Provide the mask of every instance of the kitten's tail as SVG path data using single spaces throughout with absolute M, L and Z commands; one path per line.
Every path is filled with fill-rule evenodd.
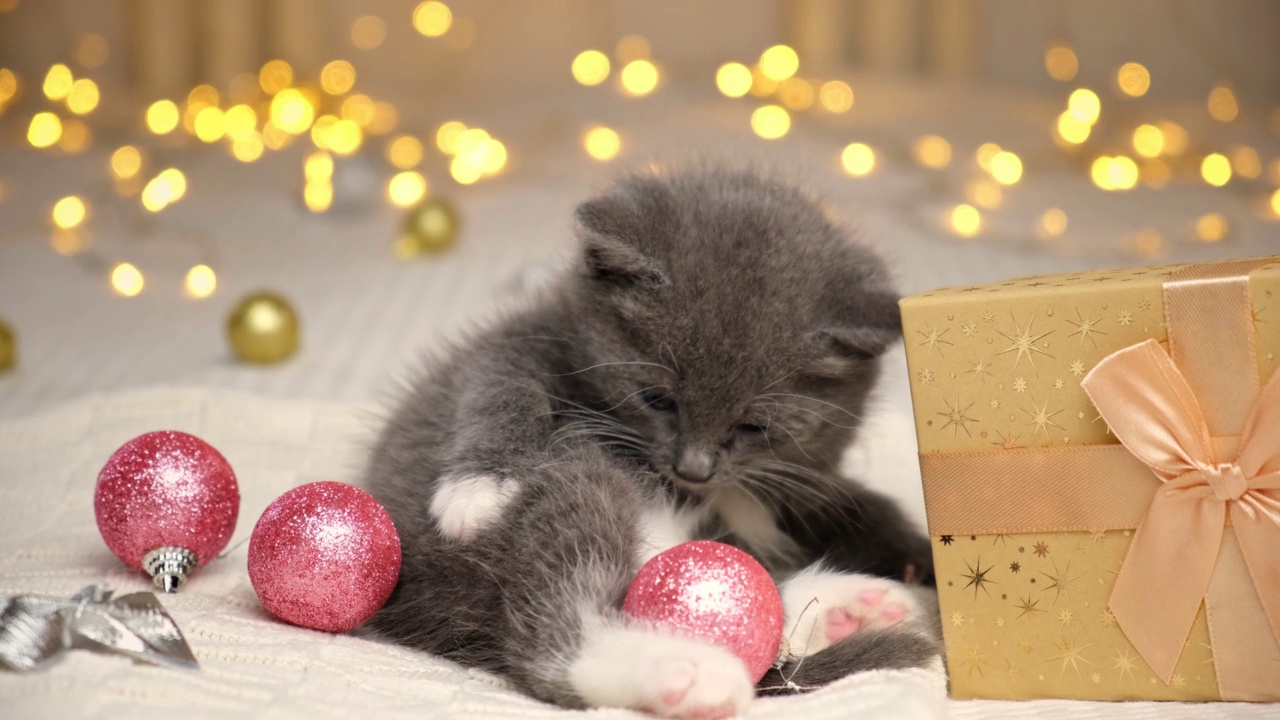
M 869 670 L 941 667 L 941 647 L 937 640 L 923 633 L 904 629 L 890 629 L 856 633 L 813 655 L 791 660 L 779 667 L 772 668 L 757 684 L 757 694 L 762 695 L 784 695 L 808 692 L 854 673 Z

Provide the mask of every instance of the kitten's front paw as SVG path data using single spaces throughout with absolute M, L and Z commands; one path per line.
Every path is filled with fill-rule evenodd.
M 806 572 L 787 582 L 782 592 L 789 626 L 796 628 L 789 639 L 791 654 L 797 657 L 816 653 L 857 632 L 882 629 L 897 625 L 920 615 L 919 602 L 909 589 L 897 581 L 866 575 L 817 572 Z
M 727 650 L 688 639 L 634 630 L 616 630 L 588 638 L 581 656 L 571 671 L 571 681 L 584 700 L 593 705 L 640 709 L 659 716 L 687 720 L 719 720 L 744 713 L 754 694 L 753 685 L 742 662 Z
M 471 540 L 482 530 L 495 522 L 519 491 L 519 483 L 514 480 L 500 478 L 488 475 L 445 475 L 440 478 L 429 510 L 442 535 L 463 542 Z

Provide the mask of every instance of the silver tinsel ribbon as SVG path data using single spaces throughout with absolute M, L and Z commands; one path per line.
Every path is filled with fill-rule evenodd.
M 119 653 L 138 660 L 172 667 L 196 669 L 198 664 L 179 628 L 152 592 L 138 592 L 118 597 L 103 586 L 90 585 L 68 600 L 38 595 L 22 595 L 0 598 L 0 668 L 17 671 L 33 670 L 75 648 Z

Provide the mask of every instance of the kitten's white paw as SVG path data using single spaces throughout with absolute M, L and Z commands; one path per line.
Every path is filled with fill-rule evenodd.
M 781 588 L 788 629 L 794 628 L 789 637 L 791 655 L 798 657 L 815 653 L 857 632 L 881 629 L 897 625 L 917 616 L 920 611 L 919 601 L 908 587 L 894 580 L 867 575 L 806 570 L 786 582 Z
M 519 482 L 487 475 L 446 475 L 440 479 L 431 503 L 430 512 L 442 534 L 450 538 L 465 542 L 475 537 L 479 532 L 499 518 L 504 510 L 519 491 Z
M 659 716 L 689 720 L 718 720 L 742 714 L 753 698 L 754 689 L 745 667 L 738 658 L 722 648 L 691 640 L 642 630 L 617 628 L 596 628 L 585 633 L 581 654 L 570 668 L 570 681 L 581 697 L 591 705 L 645 710 Z

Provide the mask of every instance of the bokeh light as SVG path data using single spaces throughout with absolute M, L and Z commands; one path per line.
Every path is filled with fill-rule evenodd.
M 1229 221 L 1220 213 L 1212 212 L 1203 215 L 1197 219 L 1195 226 L 1196 235 L 1202 242 L 1215 243 L 1221 241 L 1227 237 L 1229 230 Z
M 1023 166 L 1020 158 L 1010 151 L 1002 150 L 992 157 L 989 170 L 993 178 L 998 182 L 1004 185 L 1014 185 L 1021 179 L 1023 172 Z
M 212 268 L 204 264 L 199 264 L 190 268 L 186 274 L 184 284 L 188 296 L 199 299 L 211 296 L 216 289 L 217 281 L 216 275 Z
M 1043 238 L 1050 238 L 1062 235 L 1066 230 L 1068 226 L 1068 218 L 1065 212 L 1058 208 L 1049 208 L 1042 214 L 1037 221 L 1037 234 Z
M 851 143 L 844 148 L 841 155 L 841 163 L 846 173 L 855 177 L 863 177 L 870 174 L 876 168 L 876 154 L 871 147 L 863 143 Z
M 92 134 L 87 125 L 77 118 L 71 118 L 64 122 L 61 136 L 58 143 L 58 148 L 72 155 L 83 151 L 90 145 Z
M 659 82 L 659 72 L 656 66 L 650 61 L 641 59 L 631 61 L 624 66 L 620 74 L 621 85 L 626 93 L 633 96 L 643 96 L 652 92 L 657 86 Z
M 357 151 L 363 142 L 363 133 L 359 125 L 352 120 L 342 119 L 335 122 L 329 129 L 327 136 L 328 149 L 339 155 L 347 156 Z
M 799 58 L 795 50 L 788 46 L 779 44 L 766 49 L 760 56 L 759 65 L 763 74 L 768 78 L 776 82 L 780 82 L 795 75 L 799 67 Z
M 110 282 L 113 289 L 119 294 L 126 297 L 133 297 L 142 292 L 145 283 L 143 275 L 136 266 L 126 262 L 116 264 L 110 274 Z
M 783 107 L 776 105 L 766 105 L 756 109 L 752 114 L 750 122 L 753 132 L 760 137 L 766 139 L 777 139 L 786 135 L 790 129 L 791 123 L 790 115 Z
M 278 92 L 272 100 L 270 107 L 271 122 L 277 127 L 293 135 L 298 135 L 307 131 L 314 121 L 315 113 L 314 107 L 300 91 L 291 87 Z
M 1178 156 L 1187 150 L 1189 143 L 1189 136 L 1186 130 L 1179 124 L 1169 121 L 1160 121 L 1156 125 L 1164 137 L 1164 153 L 1171 156 Z
M 322 150 L 318 150 L 309 154 L 304 161 L 304 177 L 308 183 L 323 180 L 327 181 L 332 177 L 334 170 L 334 162 L 330 154 Z
M 253 108 L 246 104 L 238 104 L 228 109 L 224 116 L 225 134 L 232 139 L 237 139 L 256 134 L 257 117 Z
M 447 121 L 438 126 L 435 136 L 436 144 L 439 150 L 447 155 L 451 155 L 456 152 L 458 139 L 467 128 L 465 124 L 459 121 Z
M 427 192 L 427 182 L 423 175 L 414 171 L 406 171 L 395 174 L 388 183 L 387 190 L 387 197 L 393 205 L 403 208 L 411 207 L 421 201 Z
M 946 139 L 936 135 L 927 135 L 917 139 L 913 146 L 913 154 L 917 162 L 926 167 L 933 168 L 944 168 L 951 162 L 952 152 L 950 144 Z
M 819 90 L 819 101 L 823 108 L 830 112 L 837 113 L 843 113 L 852 108 L 854 103 L 854 94 L 851 87 L 847 83 L 837 80 L 833 80 L 824 83 Z
M 1167 186 L 1172 174 L 1172 170 L 1166 161 L 1157 158 L 1144 161 L 1141 167 L 1140 173 L 1143 184 L 1154 189 L 1159 189 Z
M 138 148 L 131 145 L 125 145 L 114 151 L 110 159 L 110 165 L 112 173 L 116 179 L 127 179 L 135 177 L 142 169 L 142 156 Z
M 84 201 L 79 197 L 74 195 L 61 198 L 52 207 L 51 218 L 55 227 L 66 230 L 78 227 L 87 219 L 88 209 Z
M 1233 148 L 1230 156 L 1233 173 L 1245 179 L 1256 179 L 1261 175 L 1262 171 L 1261 159 L 1254 148 L 1247 146 L 1238 146 Z
M 809 109 L 814 103 L 814 92 L 812 84 L 807 80 L 795 77 L 780 82 L 777 92 L 777 98 L 786 109 L 794 111 L 803 111 Z
M 736 98 L 743 97 L 750 91 L 752 84 L 752 77 L 751 70 L 745 65 L 735 62 L 730 62 L 720 66 L 716 73 L 715 80 L 718 90 L 727 97 Z
M 997 144 L 993 142 L 985 142 L 979 146 L 975 153 L 975 159 L 980 168 L 990 173 L 992 161 L 996 155 L 1002 152 L 1002 148 Z
M 1146 94 L 1150 87 L 1150 74 L 1146 67 L 1139 63 L 1129 62 L 1122 65 L 1117 72 L 1117 86 L 1122 93 L 1131 97 L 1140 97 Z
M 38 148 L 47 148 L 57 143 L 62 136 L 62 123 L 59 117 L 53 113 L 45 111 L 37 113 L 33 116 L 28 126 L 27 137 L 32 146 Z
M 601 161 L 609 161 L 618 155 L 621 149 L 621 139 L 617 132 L 610 128 L 602 126 L 594 126 L 586 131 L 583 135 L 582 142 L 584 149 L 591 158 Z
M 1079 88 L 1071 93 L 1068 100 L 1068 111 L 1078 120 L 1091 125 L 1096 123 L 1100 115 L 1100 101 L 1096 93 L 1086 88 Z
M 443 3 L 432 0 L 418 4 L 413 13 L 412 20 L 414 28 L 420 33 L 428 37 L 440 37 L 448 31 L 453 22 L 453 16 L 449 7 Z
M 571 63 L 571 72 L 575 80 L 585 86 L 596 86 L 607 80 L 611 67 L 609 59 L 604 53 L 597 50 L 586 50 L 579 53 Z
M 1211 90 L 1207 102 L 1207 109 L 1212 118 L 1223 123 L 1228 123 L 1236 119 L 1239 113 L 1238 101 L 1234 92 L 1231 88 L 1225 85 L 1218 85 Z
M 100 92 L 98 86 L 92 79 L 82 78 L 74 82 L 66 98 L 66 103 L 69 110 L 74 113 L 80 115 L 88 114 L 98 107 L 100 96 Z
M 234 138 L 232 142 L 232 154 L 239 161 L 248 163 L 253 162 L 260 158 L 265 150 L 265 144 L 261 135 L 255 131 L 249 134 Z
M 96 33 L 87 33 L 78 40 L 76 51 L 76 60 L 79 64 L 87 69 L 97 69 L 107 62 L 110 52 L 109 44 L 103 35 Z
M 952 231 L 961 237 L 969 238 L 977 235 L 981 231 L 982 217 L 977 208 L 968 204 L 961 204 L 954 207 L 949 214 L 949 221 Z
M 975 206 L 988 209 L 998 207 L 1002 201 L 1003 195 L 1000 184 L 990 180 L 980 178 L 971 181 L 965 185 L 965 196 Z
M 1167 244 L 1163 235 L 1153 228 L 1146 228 L 1135 234 L 1133 241 L 1133 249 L 1139 256 L 1150 258 L 1161 257 L 1167 252 Z
M 354 47 L 363 50 L 370 50 L 375 49 L 382 45 L 386 37 L 386 25 L 382 18 L 372 15 L 367 15 L 357 18 L 354 22 L 351 29 L 351 42 Z
M 69 68 L 65 65 L 60 63 L 51 66 L 47 72 L 42 85 L 42 91 L 49 100 L 56 101 L 63 101 L 70 93 L 74 82 L 74 78 Z
M 1065 82 L 1074 79 L 1078 71 L 1078 60 L 1075 52 L 1069 45 L 1062 43 L 1057 43 L 1050 46 L 1046 51 L 1044 60 L 1046 71 L 1053 79 Z
M 1226 185 L 1230 180 L 1232 175 L 1231 164 L 1227 157 L 1220 153 L 1212 153 L 1204 158 L 1201 164 L 1201 174 L 1205 181 L 1212 186 L 1219 187 Z
M 423 155 L 423 145 L 416 137 L 406 135 L 398 137 L 388 144 L 386 151 L 386 156 L 388 160 L 394 167 L 405 170 L 415 167 L 421 162 Z
M 1278 189 L 1271 195 L 1270 202 L 1270 207 L 1272 211 L 1276 216 L 1280 216 L 1280 189 Z
M 304 190 L 304 203 L 309 210 L 314 213 L 324 213 L 331 207 L 333 200 L 333 185 L 327 180 L 306 183 Z
M 291 86 L 293 82 L 294 74 L 292 66 L 284 60 L 276 59 L 265 63 L 259 71 L 259 84 L 263 91 L 269 95 L 274 95 Z
M 651 55 L 651 45 L 645 37 L 637 34 L 628 34 L 619 39 L 615 46 L 615 55 L 620 62 L 626 63 L 638 59 L 648 59 Z
M 195 136 L 203 142 L 210 143 L 215 142 L 223 137 L 226 129 L 225 116 L 222 110 L 216 107 L 205 107 L 198 112 L 195 121 Z
M 330 95 L 341 95 L 347 93 L 354 86 L 356 79 L 356 72 L 351 63 L 345 60 L 333 60 L 323 67 L 320 74 L 320 81 L 322 89 Z
M 1101 189 L 1113 191 L 1118 190 L 1128 190 L 1135 187 L 1139 178 L 1139 170 L 1135 160 L 1126 156 L 1100 156 L 1092 163 L 1090 172 L 1091 178 L 1095 185 Z
M 1164 133 L 1155 125 L 1143 124 L 1135 129 L 1132 138 L 1133 149 L 1140 155 L 1148 158 L 1155 158 L 1163 152 L 1165 145 Z
M 158 135 L 164 135 L 174 130 L 178 125 L 180 118 L 178 107 L 172 100 L 164 99 L 153 102 L 148 108 L 145 114 L 145 123 L 151 132 Z
M 1056 125 L 1057 137 L 1071 145 L 1078 145 L 1084 143 L 1090 136 L 1093 125 L 1078 118 L 1068 110 L 1061 113 L 1058 117 Z

